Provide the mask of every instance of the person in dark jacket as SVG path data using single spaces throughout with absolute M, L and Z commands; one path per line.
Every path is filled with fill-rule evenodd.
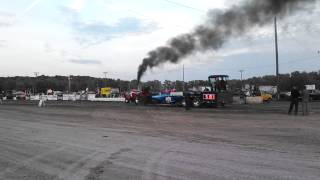
M 293 86 L 292 90 L 291 91 L 291 100 L 290 107 L 288 113 L 288 114 L 292 114 L 291 113 L 293 109 L 293 105 L 295 108 L 295 115 L 299 114 L 298 113 L 299 100 L 300 94 L 300 93 L 296 86 Z
M 192 98 L 189 92 L 187 92 L 187 94 L 186 92 L 184 96 L 185 100 L 185 108 L 186 110 L 190 110 L 191 106 L 192 108 L 193 102 Z

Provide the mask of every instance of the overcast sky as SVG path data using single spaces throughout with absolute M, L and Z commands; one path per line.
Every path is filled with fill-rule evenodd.
M 234 3 L 239 3 L 238 0 L 229 1 L 225 0 L 135 0 L 12 0 L 0 0 L 0 76 L 34 76 L 34 72 L 38 72 L 42 75 L 85 75 L 99 77 L 103 77 L 103 72 L 108 72 L 108 77 L 131 80 L 136 78 L 137 68 L 149 51 L 166 43 L 171 38 L 180 34 L 189 32 L 197 25 L 205 22 L 206 12 L 210 9 L 227 9 Z M 221 50 L 197 53 L 185 59 L 179 64 L 173 65 L 167 64 L 150 71 L 143 77 L 143 81 L 157 79 L 182 80 L 182 67 L 184 63 L 186 80 L 201 79 L 206 79 L 209 74 L 227 74 L 234 78 L 240 78 L 240 70 L 244 70 L 244 78 L 248 77 L 275 74 L 274 35 L 273 24 L 260 28 L 254 28 L 244 36 L 228 41 Z M 287 73 L 297 70 L 302 71 L 320 71 L 320 36 L 320 10 L 318 3 L 313 13 L 303 11 L 285 19 L 279 20 L 280 73 Z

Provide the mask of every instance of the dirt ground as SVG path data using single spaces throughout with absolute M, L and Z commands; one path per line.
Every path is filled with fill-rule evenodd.
M 273 102 L 269 104 L 257 105 L 235 105 L 219 109 L 193 109 L 187 112 L 183 108 L 171 107 L 158 107 L 154 106 L 144 107 L 118 103 L 62 102 L 49 102 L 45 108 L 36 107 L 36 103 L 16 102 L 5 102 L 0 107 L 0 179 L 7 180 L 82 180 L 128 180 L 172 180 L 247 179 L 286 179 L 301 180 L 320 179 L 320 103 L 312 103 L 312 112 L 310 116 L 295 115 L 286 115 L 288 102 Z

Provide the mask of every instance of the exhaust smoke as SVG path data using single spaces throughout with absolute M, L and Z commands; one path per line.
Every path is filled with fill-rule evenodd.
M 209 11 L 207 15 L 207 19 L 204 24 L 197 26 L 192 32 L 178 36 L 168 41 L 166 46 L 159 47 L 149 52 L 147 57 L 143 59 L 141 64 L 138 69 L 137 78 L 138 82 L 140 82 L 141 78 L 147 70 L 167 62 L 173 63 L 177 63 L 187 56 L 197 51 L 203 51 L 211 49 L 217 50 L 222 47 L 225 42 L 231 38 L 240 36 L 244 34 L 254 26 L 263 26 L 273 21 L 273 18 L 276 16 L 281 19 L 298 11 L 303 10 L 312 10 L 313 4 L 314 6 L 317 0 L 245 0 L 239 5 L 235 5 L 226 11 L 214 10 Z

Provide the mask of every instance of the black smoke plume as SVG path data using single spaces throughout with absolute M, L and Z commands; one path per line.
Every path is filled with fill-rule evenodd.
M 235 5 L 226 11 L 212 10 L 208 12 L 207 19 L 204 24 L 198 26 L 190 33 L 181 35 L 170 40 L 166 46 L 159 47 L 156 49 L 148 53 L 148 57 L 145 58 L 139 67 L 137 75 L 138 82 L 140 82 L 142 76 L 147 70 L 167 62 L 178 63 L 180 60 L 196 51 L 203 51 L 211 49 L 217 50 L 217 49 L 221 48 L 226 41 L 233 37 L 237 37 L 242 35 L 249 31 L 252 27 L 263 26 L 273 21 L 274 17 L 276 16 L 281 19 L 300 10 L 311 10 L 317 0 L 245 0 L 239 5 Z

